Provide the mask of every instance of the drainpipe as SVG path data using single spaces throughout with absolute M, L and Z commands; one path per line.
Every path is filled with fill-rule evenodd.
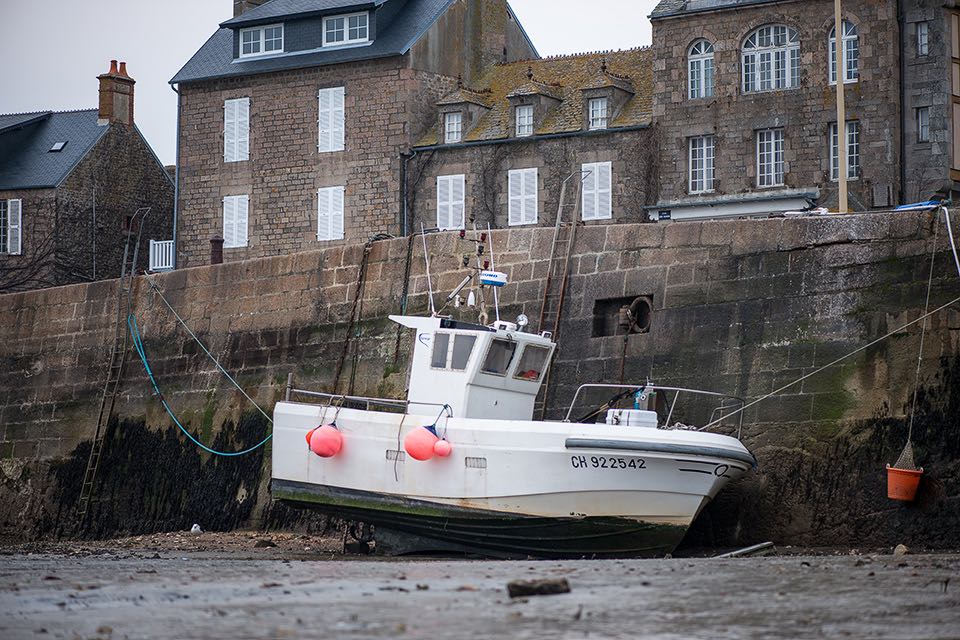
M 410 234 L 410 226 L 408 206 L 408 188 L 407 184 L 408 170 L 408 164 L 417 154 L 416 150 L 400 153 L 401 165 L 401 235 L 406 236 Z
M 900 168 L 900 183 L 898 193 L 899 204 L 906 204 L 906 179 L 907 173 L 906 142 L 907 114 L 906 116 L 907 89 L 905 78 L 905 57 L 907 49 L 906 44 L 906 17 L 904 13 L 904 0 L 898 0 L 898 9 L 897 14 L 899 37 L 899 54 L 898 58 L 900 93 L 899 99 L 900 121 L 900 138 L 899 142 Z
M 177 269 L 178 257 L 178 222 L 179 200 L 180 149 L 180 137 L 181 115 L 182 106 L 181 97 L 178 88 L 171 84 L 171 88 L 177 96 L 177 112 L 175 166 L 175 187 L 173 217 L 173 269 Z

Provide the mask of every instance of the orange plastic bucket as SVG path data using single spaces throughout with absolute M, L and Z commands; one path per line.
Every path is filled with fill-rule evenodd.
M 924 469 L 915 470 L 898 469 L 887 465 L 888 479 L 888 498 L 901 501 L 914 501 L 920 481 Z

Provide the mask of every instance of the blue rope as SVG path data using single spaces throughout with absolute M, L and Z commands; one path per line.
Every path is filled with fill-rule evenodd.
M 127 321 L 133 340 L 134 346 L 142 362 L 156 394 L 167 413 L 183 434 L 197 446 L 203 450 L 214 455 L 225 457 L 232 457 L 241 456 L 252 452 L 264 445 L 272 438 L 272 434 L 267 435 L 261 442 L 247 449 L 237 452 L 224 452 L 215 450 L 198 441 L 192 434 L 185 429 L 178 419 L 162 394 L 150 366 L 144 349 L 136 320 L 132 313 L 128 315 Z

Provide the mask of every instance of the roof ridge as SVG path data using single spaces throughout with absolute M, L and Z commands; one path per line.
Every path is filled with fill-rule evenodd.
M 494 66 L 508 66 L 516 64 L 528 64 L 537 62 L 577 58 L 597 55 L 623 53 L 638 52 L 650 50 L 653 45 L 638 45 L 640 46 L 623 49 L 614 49 L 578 52 L 565 54 L 558 54 L 536 58 L 531 58 L 518 60 L 507 62 L 498 62 Z
M 48 109 L 44 110 L 20 112 L 0 113 L 0 116 L 36 115 L 43 114 L 54 114 L 77 113 L 89 111 L 100 111 L 96 106 L 92 108 L 57 110 L 52 110 Z

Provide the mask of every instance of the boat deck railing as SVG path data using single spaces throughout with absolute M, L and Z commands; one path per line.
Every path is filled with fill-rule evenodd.
M 719 404 L 712 409 L 709 419 L 706 424 L 722 421 L 728 415 L 737 415 L 737 439 L 741 436 L 743 420 L 743 408 L 745 401 L 741 398 L 727 394 L 696 389 L 677 387 L 653 385 L 591 384 L 584 384 L 578 388 L 567 411 L 564 421 L 570 423 L 572 413 L 582 392 L 595 389 L 606 389 L 627 392 L 624 396 L 643 391 L 650 391 L 663 392 L 667 394 L 673 393 L 673 397 L 669 404 L 669 409 L 664 424 L 669 426 L 681 395 L 685 394 L 713 398 L 719 400 Z M 702 431 L 707 427 L 700 427 L 696 431 Z M 593 414 L 598 415 L 600 410 Z
M 429 407 L 441 412 L 446 412 L 449 417 L 453 417 L 452 409 L 448 405 L 441 403 L 419 402 L 414 401 L 328 393 L 294 388 L 292 383 L 288 381 L 285 398 L 287 402 L 293 401 L 295 396 L 302 396 L 319 400 L 318 404 L 325 407 L 347 408 L 398 413 L 410 413 L 410 406 Z

